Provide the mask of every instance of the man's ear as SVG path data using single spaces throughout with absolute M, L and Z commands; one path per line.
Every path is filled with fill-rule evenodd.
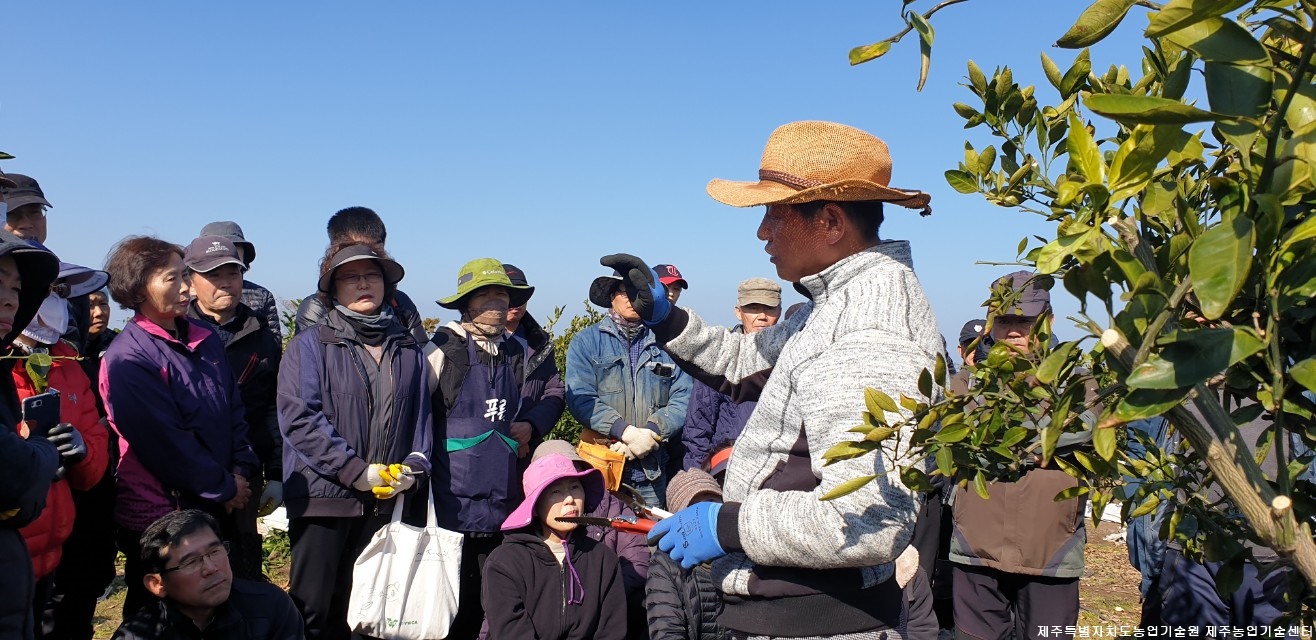
M 167 589 L 164 583 L 162 574 L 157 573 L 148 573 L 143 576 L 143 583 L 147 591 L 158 598 L 164 599 L 167 595 Z
M 821 224 L 827 244 L 836 244 L 841 241 L 851 223 L 842 207 L 834 202 L 828 202 L 815 217 Z

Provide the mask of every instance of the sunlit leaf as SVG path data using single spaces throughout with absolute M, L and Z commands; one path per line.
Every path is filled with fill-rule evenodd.
M 989 499 L 988 487 L 986 479 L 982 471 L 978 470 L 975 474 L 973 482 L 976 493 L 983 499 Z
M 1035 375 L 1039 382 L 1046 384 L 1055 384 L 1059 378 L 1062 368 L 1067 364 L 1074 351 L 1078 346 L 1078 342 L 1064 342 L 1044 359 L 1038 367 Z
M 1150 24 L 1145 33 L 1145 37 L 1152 38 L 1165 35 L 1186 27 L 1208 18 L 1221 16 L 1246 4 L 1250 0 L 1170 0 L 1157 12 L 1152 14 Z
M 971 427 L 966 423 L 959 423 L 954 425 L 944 426 L 933 439 L 948 444 L 963 441 L 969 434 Z
M 976 193 L 978 189 L 978 185 L 976 180 L 973 176 L 966 172 L 952 169 L 945 171 L 944 175 L 949 185 L 959 193 L 968 194 Z
M 1172 124 L 1176 125 L 1217 120 L 1220 116 L 1183 103 L 1179 101 L 1149 96 L 1119 95 L 1113 94 L 1092 94 L 1083 101 L 1089 110 L 1124 124 Z
M 1093 430 L 1093 435 L 1092 442 L 1096 452 L 1103 459 L 1110 462 L 1114 457 L 1117 439 L 1117 431 L 1113 428 L 1099 428 Z
M 1041 55 L 1041 61 L 1044 72 L 1048 80 L 1057 90 L 1061 89 L 1062 76 L 1058 67 L 1052 59 L 1043 52 Z
M 1254 65 L 1238 65 L 1216 62 L 1206 62 L 1204 68 L 1208 100 L 1212 113 L 1245 118 L 1256 118 L 1264 115 L 1269 106 L 1272 92 L 1273 73 L 1269 67 Z M 1237 135 L 1253 132 L 1257 126 L 1243 122 L 1233 124 L 1237 127 L 1241 125 L 1246 127 L 1245 131 L 1233 132 Z
M 896 429 L 889 427 L 878 427 L 866 435 L 864 439 L 866 441 L 880 443 L 890 438 L 896 433 Z
M 1294 380 L 1305 387 L 1310 391 L 1316 392 L 1316 357 L 1308 358 L 1292 366 L 1288 371 Z
M 1082 175 L 1085 182 L 1099 184 L 1105 182 L 1105 163 L 1099 148 L 1085 125 L 1076 114 L 1071 113 L 1069 117 L 1070 123 L 1070 133 L 1067 144 L 1071 165 Z
M 1179 139 L 1182 130 L 1175 127 L 1166 125 L 1138 125 L 1116 151 L 1111 164 L 1109 186 L 1113 202 L 1142 193 L 1148 185 L 1157 166 L 1169 153 Z
M 1075 93 L 1083 80 L 1086 79 L 1091 70 L 1090 55 L 1088 49 L 1083 49 L 1076 58 L 1074 63 L 1065 74 L 1061 81 L 1060 92 L 1062 96 L 1069 96 Z
M 1073 49 L 1090 46 L 1103 39 L 1117 27 L 1135 0 L 1097 0 L 1081 14 L 1074 25 L 1056 42 L 1056 46 Z
M 1192 387 L 1184 387 L 1171 389 L 1135 389 L 1118 403 L 1114 412 L 1113 417 L 1123 424 L 1137 420 L 1146 419 L 1161 415 L 1170 409 L 1181 404 L 1186 398 Z
M 1126 384 L 1132 389 L 1177 389 L 1194 385 L 1211 377 L 1261 350 L 1266 345 L 1252 328 L 1245 327 L 1208 328 L 1177 332 L 1173 337 L 1173 342 L 1165 347 L 1158 356 L 1154 356 L 1134 369 L 1126 380 Z
M 859 441 L 857 442 L 842 442 L 835 445 L 828 449 L 823 455 L 825 461 L 824 466 L 832 464 L 839 461 L 850 459 L 864 455 L 878 448 L 880 444 L 875 442 L 865 441 Z
M 1191 51 L 1203 60 L 1239 64 L 1269 64 L 1269 58 L 1263 46 L 1243 27 L 1232 20 L 1217 17 L 1205 19 L 1175 32 L 1167 37 L 1171 42 Z
M 1189 251 L 1189 267 L 1193 282 L 1193 288 L 1205 317 L 1212 320 L 1218 319 L 1223 315 L 1246 281 L 1251 265 L 1255 239 L 1252 220 L 1242 215 L 1237 215 L 1232 220 L 1209 229 L 1195 241 Z
M 875 414 L 884 411 L 892 413 L 898 413 L 899 409 L 895 401 L 887 394 L 879 390 L 872 388 L 865 388 L 865 400 L 868 411 Z
M 833 500 L 857 491 L 878 477 L 875 475 L 867 475 L 848 480 L 836 486 L 821 497 L 820 500 L 825 501 Z
M 921 470 L 915 467 L 911 466 L 901 470 L 900 475 L 902 481 L 905 486 L 917 492 L 927 492 L 932 491 L 933 487 L 926 474 Z
M 1088 494 L 1089 488 L 1085 486 L 1077 486 L 1073 487 L 1069 487 L 1061 491 L 1054 497 L 1053 501 L 1059 502 L 1071 499 Z
M 854 48 L 849 51 L 849 61 L 851 65 L 857 65 L 877 58 L 885 54 L 890 50 L 892 44 L 889 40 L 884 40 L 879 42 Z
M 942 447 L 937 451 L 936 458 L 937 467 L 943 476 L 948 478 L 953 477 L 956 467 L 954 462 L 953 451 L 948 447 Z
M 970 83 L 979 95 L 985 94 L 987 89 L 987 81 L 983 72 L 973 60 L 969 60 L 967 64 Z

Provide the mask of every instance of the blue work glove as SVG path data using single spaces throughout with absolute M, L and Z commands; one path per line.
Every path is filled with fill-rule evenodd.
M 648 535 L 648 540 L 652 543 L 656 543 L 659 549 L 666 552 L 685 569 L 690 569 L 700 564 L 724 556 L 726 552 L 717 539 L 717 516 L 723 504 L 713 502 L 701 502 L 676 513 L 672 516 L 656 523 Z
M 666 296 L 666 291 L 655 272 L 640 258 L 627 254 L 612 254 L 599 259 L 602 265 L 615 269 L 622 277 L 631 304 L 645 325 L 652 326 L 659 324 L 665 320 L 670 312 L 671 305 Z

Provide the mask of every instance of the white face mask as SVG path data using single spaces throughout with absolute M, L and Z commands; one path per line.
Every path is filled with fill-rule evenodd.
M 68 329 L 68 302 L 52 292 L 42 303 L 35 317 L 23 331 L 24 335 L 42 344 L 55 344 Z

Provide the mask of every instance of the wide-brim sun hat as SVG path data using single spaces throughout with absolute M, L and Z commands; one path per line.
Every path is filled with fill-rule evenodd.
M 507 274 L 502 262 L 493 258 L 480 258 L 469 262 L 461 268 L 458 275 L 457 292 L 449 296 L 435 301 L 442 307 L 458 311 L 465 306 L 464 299 L 478 289 L 488 286 L 501 286 L 509 292 L 509 307 L 518 307 L 526 304 L 535 291 L 533 286 L 514 284 Z
M 110 277 L 107 272 L 75 264 L 60 262 L 57 281 L 67 284 L 69 289 L 68 296 L 73 297 L 82 296 L 101 289 L 108 284 Z
M 9 333 L 0 338 L 0 347 L 7 347 L 34 318 L 41 304 L 49 294 L 51 284 L 56 280 L 59 270 L 59 260 L 54 254 L 39 244 L 29 243 L 6 231 L 0 229 L 0 256 L 9 255 L 15 260 L 22 280 L 17 308 L 13 321 L 13 327 Z
M 603 308 L 610 308 L 612 304 L 613 293 L 613 288 L 622 282 L 622 277 L 615 275 L 609 276 L 601 276 L 593 280 L 589 289 L 589 301 Z
M 585 489 L 585 503 L 580 515 L 584 516 L 598 506 L 604 495 L 603 480 L 601 475 L 594 467 L 579 472 L 570 458 L 559 454 L 550 454 L 533 461 L 524 472 L 522 481 L 525 497 L 521 504 L 506 518 L 501 527 L 504 532 L 523 528 L 531 524 L 534 517 L 535 506 L 540 495 L 553 483 L 564 478 L 579 478 Z
M 708 182 L 707 191 L 715 200 L 735 207 L 748 207 L 777 204 L 798 204 L 816 201 L 883 201 L 918 210 L 923 215 L 931 215 L 930 195 L 921 191 L 897 189 L 889 186 L 892 169 L 890 152 L 885 142 L 860 129 L 832 122 L 803 121 L 783 125 L 772 133 L 764 149 L 757 182 L 744 182 L 716 179 Z
M 321 276 L 318 282 L 318 290 L 325 293 L 331 293 L 334 273 L 340 267 L 351 262 L 362 260 L 375 260 L 379 265 L 383 274 L 386 285 L 393 285 L 399 282 L 405 276 L 405 271 L 401 265 L 392 259 L 380 255 L 369 246 L 365 244 L 354 244 L 340 250 L 331 257 L 330 262 L 331 267 Z

